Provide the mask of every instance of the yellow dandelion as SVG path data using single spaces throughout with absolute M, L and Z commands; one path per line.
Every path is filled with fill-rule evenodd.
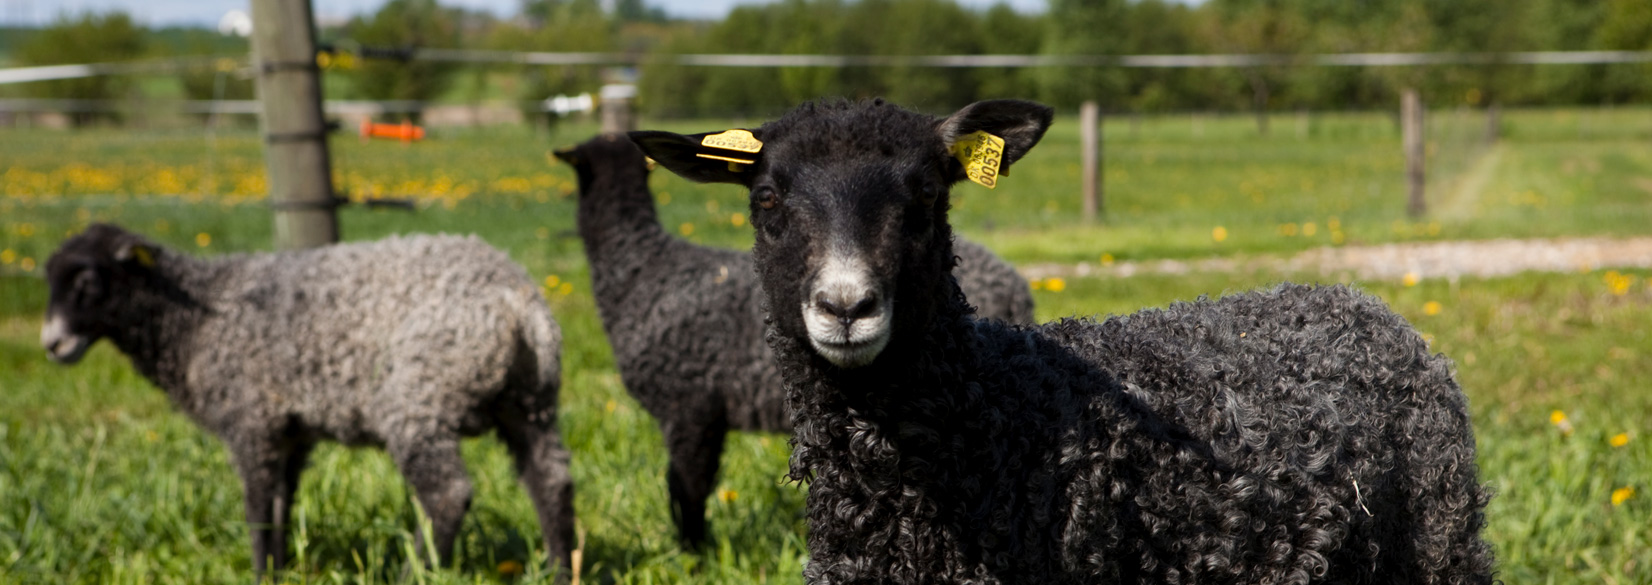
M 536 230 L 536 237 L 541 240 L 548 239 L 550 235 L 550 230 L 545 227 L 541 227 Z
M 1215 226 L 1212 231 L 1212 239 L 1216 242 L 1221 242 L 1226 240 L 1229 234 L 1227 229 L 1222 226 Z
M 695 232 L 695 227 L 692 223 L 686 222 L 679 225 L 679 232 L 684 236 L 690 236 Z
M 1278 226 L 1277 230 L 1281 235 L 1289 237 L 1296 236 L 1299 230 L 1297 223 L 1285 223 Z
M 1115 257 L 1111 254 L 1105 253 L 1100 256 L 1100 262 L 1102 266 L 1112 266 L 1115 262 Z
M 705 204 L 706 210 L 710 213 L 714 214 L 718 212 L 720 208 L 720 203 L 716 200 L 708 200 Z
M 196 234 L 195 241 L 198 247 L 206 247 L 210 246 L 212 239 L 210 234 L 204 232 Z
M 1613 506 L 1620 506 L 1635 494 L 1635 489 L 1631 486 L 1626 486 L 1614 490 L 1611 495 L 1611 501 Z
M 154 430 L 149 430 L 145 432 L 147 441 L 152 442 L 159 442 L 159 436 Z
M 605 412 L 610 414 L 614 413 L 617 409 L 618 405 L 615 400 L 611 399 L 605 402 L 604 408 Z
M 1065 283 L 1064 279 L 1057 277 L 1053 277 L 1046 280 L 1045 287 L 1052 292 L 1062 292 L 1065 288 Z
M 1625 433 L 1620 433 L 1610 437 L 1608 441 L 1609 445 L 1615 448 L 1621 448 L 1628 444 L 1630 437 L 1628 433 L 1624 432 Z
M 660 192 L 657 197 L 658 203 L 662 206 L 671 204 L 672 199 L 672 195 L 668 192 Z
M 1307 222 L 1302 225 L 1302 235 L 1311 237 L 1315 235 L 1317 231 L 1317 225 L 1313 222 Z
M 1403 277 L 1403 286 L 1410 287 L 1417 285 L 1420 281 L 1420 276 L 1415 272 L 1407 272 Z
M 501 561 L 497 566 L 497 571 L 502 575 L 512 577 L 522 574 L 524 570 L 523 564 L 514 560 Z
M 35 230 L 34 226 L 29 223 L 23 223 L 17 227 L 16 231 L 19 236 L 27 238 L 33 235 Z
M 1429 301 L 1424 304 L 1423 309 L 1424 313 L 1429 316 L 1438 315 L 1442 310 L 1442 306 L 1439 302 L 1433 301 Z
M 560 295 L 565 296 L 570 295 L 573 291 L 573 287 L 572 283 L 567 282 L 563 282 L 557 289 Z
M 30 272 L 34 270 L 35 266 L 35 261 L 29 257 L 23 257 L 20 261 L 18 265 L 21 270 L 25 272 Z
M 736 227 L 742 227 L 745 223 L 746 219 L 743 214 L 738 212 L 732 214 L 730 217 L 731 224 Z
M 0 264 L 12 264 L 16 259 L 17 255 L 15 251 L 8 248 L 9 249 L 0 250 Z
M 1043 280 L 1039 279 L 1035 279 L 1030 281 L 1029 282 L 1029 288 L 1035 291 L 1043 289 Z
M 553 274 L 545 277 L 544 282 L 545 287 L 549 289 L 555 289 L 562 283 L 558 276 Z
M 723 502 L 728 503 L 735 501 L 739 495 L 737 491 L 730 489 L 722 488 L 718 490 L 717 495 L 718 499 Z
M 1575 429 L 1571 422 L 1563 411 L 1557 410 L 1550 413 L 1550 423 L 1557 428 L 1564 438 L 1572 435 Z

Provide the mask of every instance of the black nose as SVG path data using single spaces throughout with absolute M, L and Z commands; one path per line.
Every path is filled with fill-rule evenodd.
M 818 293 L 815 298 L 815 302 L 821 309 L 845 323 L 871 315 L 877 309 L 877 300 L 876 295 L 868 294 L 860 299 L 852 302 L 847 299 L 834 299 L 824 293 Z

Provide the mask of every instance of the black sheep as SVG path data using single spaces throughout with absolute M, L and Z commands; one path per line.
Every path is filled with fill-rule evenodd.
M 697 245 L 672 236 L 661 227 L 647 183 L 648 165 L 642 152 L 622 135 L 604 135 L 556 154 L 573 165 L 579 178 L 578 226 L 590 265 L 595 299 L 626 389 L 659 421 L 670 457 L 667 479 L 674 520 L 684 547 L 693 548 L 705 542 L 705 502 L 713 491 L 725 436 L 730 429 L 790 433 L 782 384 L 764 337 L 756 280 L 749 253 Z M 968 294 L 983 301 L 984 317 L 1030 323 L 1033 306 L 1027 283 L 1007 264 L 977 244 L 959 246 L 968 270 L 958 274 Z
M 1038 142 L 1052 119 L 1051 109 L 1031 102 L 1000 100 L 975 103 L 946 118 L 934 119 L 878 101 L 811 103 L 753 131 L 763 156 L 745 168 L 707 164 L 700 137 L 648 131 L 632 135 L 654 159 L 688 178 L 739 184 L 749 189 L 756 263 L 767 313 L 768 338 L 780 363 L 795 431 L 791 477 L 810 483 L 807 581 L 814 583 L 1490 583 L 1494 557 L 1481 535 L 1488 494 L 1478 482 L 1467 404 L 1445 358 L 1429 354 L 1425 340 L 1377 299 L 1340 286 L 1318 288 L 1290 285 L 1098 321 L 1069 319 L 1029 328 L 973 319 L 950 272 L 953 259 L 947 214 L 951 185 L 967 177 L 990 183 Z

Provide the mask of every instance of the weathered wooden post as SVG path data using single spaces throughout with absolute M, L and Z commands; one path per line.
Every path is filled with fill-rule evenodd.
M 1098 102 L 1092 100 L 1083 102 L 1080 110 L 1082 173 L 1083 190 L 1082 217 L 1086 223 L 1093 223 L 1102 209 L 1103 191 L 1101 169 L 1102 147 L 1100 134 L 1101 130 L 1101 121 Z
M 1426 211 L 1424 187 L 1425 183 L 1425 162 L 1424 111 L 1417 90 L 1408 88 L 1402 92 L 1402 140 L 1406 158 L 1408 193 L 1407 213 L 1413 218 L 1418 218 L 1424 215 Z
M 601 132 L 606 133 L 620 133 L 632 131 L 636 129 L 635 117 L 632 110 L 631 103 L 636 94 L 636 86 L 629 84 L 611 84 L 603 86 L 600 90 L 600 102 Z
M 320 246 L 338 241 L 335 194 L 332 187 L 325 121 L 323 117 L 312 12 L 309 0 L 251 0 L 253 31 L 251 36 L 256 85 L 261 105 L 270 198 L 275 217 L 275 244 L 278 249 L 296 249 Z

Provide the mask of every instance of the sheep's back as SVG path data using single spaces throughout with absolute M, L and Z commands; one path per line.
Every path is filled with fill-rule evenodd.
M 1465 400 L 1445 358 L 1431 354 L 1420 334 L 1379 300 L 1347 288 L 1285 285 L 1272 290 L 1185 303 L 1097 322 L 1065 320 L 1042 329 L 1054 341 L 1117 383 L 1117 391 L 1091 397 L 1088 408 L 1102 427 L 1075 435 L 1092 441 L 1073 473 L 1106 479 L 1073 483 L 1071 521 L 1086 538 L 1064 543 L 1075 561 L 1102 535 L 1138 541 L 1123 548 L 1144 551 L 1129 563 L 1148 573 L 1295 580 L 1336 566 L 1338 571 L 1359 570 L 1396 559 L 1394 547 L 1412 547 L 1413 524 L 1440 502 L 1419 494 L 1423 484 L 1448 475 L 1459 512 L 1476 514 L 1485 498 L 1474 478 L 1473 441 Z M 1098 510 L 1115 510 L 1121 492 L 1133 504 L 1122 517 Z M 1365 542 L 1358 551 L 1340 548 L 1351 540 Z
M 230 258 L 201 300 L 208 315 L 192 341 L 198 345 L 189 371 L 198 410 L 237 420 L 257 411 L 268 417 L 293 417 L 313 432 L 347 442 L 381 443 L 397 425 L 441 423 L 454 431 L 480 427 L 475 406 L 499 390 L 522 344 L 545 345 L 544 322 L 550 318 L 533 282 L 506 255 L 474 237 L 416 236 L 290 252 Z M 520 320 L 530 317 L 534 313 L 536 335 L 525 338 Z M 557 352 L 557 348 L 534 347 L 533 353 Z

